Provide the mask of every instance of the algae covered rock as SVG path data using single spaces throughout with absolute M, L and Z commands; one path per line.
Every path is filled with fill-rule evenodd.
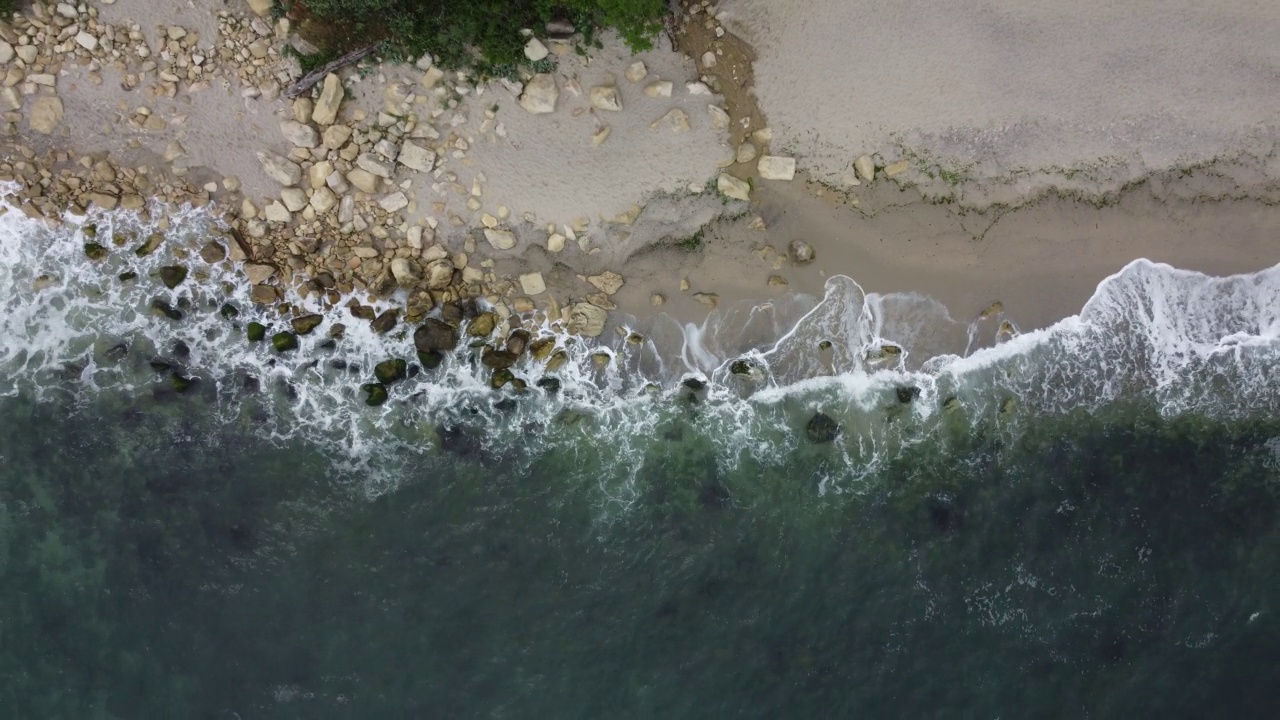
M 285 352 L 297 349 L 299 345 L 297 337 L 294 333 L 287 331 L 282 331 L 273 335 L 271 340 L 273 348 L 278 352 Z
M 384 385 L 390 385 L 406 376 L 407 364 L 403 359 L 396 358 L 383 361 L 375 366 L 375 376 L 380 384 Z
M 299 335 L 307 335 L 314 331 L 323 321 L 323 316 L 316 314 L 310 314 L 291 319 L 291 325 L 294 331 Z
M 186 279 L 188 272 L 184 266 L 165 266 L 160 268 L 159 272 L 159 276 L 163 284 L 170 289 L 174 289 Z
M 413 340 L 416 348 L 419 353 L 450 351 L 456 348 L 458 341 L 458 333 L 455 327 L 441 320 L 429 318 L 415 330 Z
M 87 257 L 92 260 L 99 261 L 104 260 L 108 254 L 107 248 L 95 242 L 84 243 L 84 252 Z
M 918 398 L 921 392 L 920 388 L 913 386 L 901 387 L 896 389 L 896 397 L 900 403 L 907 404 Z
M 220 308 L 219 312 L 223 318 L 232 319 L 238 317 L 239 311 L 237 307 L 229 303 L 224 303 Z
M 144 243 L 135 250 L 135 255 L 139 257 L 145 257 L 151 255 L 160 245 L 164 240 L 163 234 L 159 233 L 154 233 L 148 237 Z
M 248 341 L 254 343 L 264 341 L 267 328 L 263 324 L 256 322 L 249 322 L 246 330 Z
M 486 312 L 478 315 L 467 325 L 467 334 L 474 337 L 486 337 L 492 333 L 497 323 L 497 317 L 495 313 L 490 312 Z
M 508 368 L 514 365 L 518 359 L 518 356 L 510 352 L 499 350 L 488 349 L 483 354 L 481 360 L 482 364 L 493 369 L 501 369 Z
M 365 400 L 365 404 L 372 407 L 382 406 L 388 400 L 388 392 L 386 386 L 381 383 L 368 383 L 361 386 L 362 391 L 366 394 Z
M 165 300 L 158 298 L 154 298 L 151 303 L 152 310 L 155 314 L 163 316 L 171 320 L 178 321 L 183 318 L 183 313 L 179 310 L 173 307 Z
M 419 362 L 425 370 L 432 370 L 440 366 L 444 359 L 444 354 L 434 349 L 429 351 L 418 351 L 417 355 Z

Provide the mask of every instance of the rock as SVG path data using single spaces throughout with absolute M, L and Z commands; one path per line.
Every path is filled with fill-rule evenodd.
M 545 31 L 550 35 L 563 38 L 573 35 L 576 31 L 575 26 L 567 20 L 559 19 L 555 19 L 548 21 L 545 25 Z
M 871 156 L 863 154 L 854 161 L 854 168 L 859 176 L 865 181 L 869 181 L 874 180 L 875 166 Z
M 345 125 L 331 125 L 324 130 L 322 136 L 323 145 L 328 149 L 333 150 L 337 150 L 343 147 L 350 138 L 353 132 L 352 128 Z
M 186 267 L 182 266 L 164 266 L 159 269 L 159 275 L 162 282 L 168 289 L 174 289 L 186 279 L 188 272 Z
M 906 159 L 902 159 L 889 165 L 884 168 L 884 173 L 886 177 L 893 177 L 907 171 L 910 167 L 910 160 Z
M 96 49 L 99 43 L 97 37 L 85 31 L 80 31 L 74 38 L 76 43 L 86 50 L 91 52 Z
M 265 264 L 255 263 L 246 263 L 243 267 L 250 284 L 257 285 L 265 282 L 275 275 L 276 270 L 273 266 Z
M 160 245 L 164 240 L 164 235 L 160 233 L 153 233 L 146 239 L 142 245 L 135 250 L 136 257 L 146 257 L 153 253 Z
M 669 98 L 672 96 L 673 84 L 671 81 L 656 81 L 646 86 L 644 91 L 647 96 L 654 98 Z
M 920 396 L 921 392 L 919 387 L 912 386 L 896 387 L 896 396 L 899 402 L 903 404 L 908 404 L 916 399 Z
M 628 66 L 624 73 L 624 77 L 630 82 L 637 83 L 644 79 L 647 75 L 648 71 L 643 61 L 635 61 Z
M 409 201 L 404 193 L 399 191 L 386 196 L 379 201 L 380 207 L 389 213 L 393 213 L 408 207 Z
M 296 147 L 306 148 L 308 149 L 317 147 L 320 143 L 320 136 L 315 128 L 293 120 L 289 120 L 279 123 L 282 134 L 286 140 Z
M 508 336 L 505 349 L 509 352 L 517 356 L 522 355 L 528 347 L 530 339 L 530 334 L 527 330 L 521 329 L 516 329 Z
M 299 346 L 297 337 L 293 332 L 283 331 L 273 335 L 271 339 L 272 345 L 275 350 L 280 353 L 296 350 Z
M 475 337 L 487 337 L 492 334 L 498 319 L 496 313 L 492 312 L 485 312 L 477 315 L 467 326 L 467 335 Z
M 219 312 L 221 316 L 227 319 L 234 319 L 239 316 L 240 312 L 238 308 L 230 303 L 224 303 L 220 308 Z
M 567 239 L 564 235 L 557 233 L 553 233 L 548 237 L 547 244 L 547 248 L 549 252 L 558 253 L 564 250 Z
M 717 187 L 718 191 L 727 197 L 745 201 L 749 201 L 749 195 L 751 187 L 748 182 L 727 174 L 720 174 L 717 179 Z
M 32 104 L 29 119 L 30 130 L 48 135 L 53 133 L 64 117 L 64 107 L 60 98 L 52 96 L 41 96 Z
M 445 259 L 442 259 L 431 262 L 427 267 L 427 287 L 431 290 L 443 290 L 449 287 L 452 282 L 455 267 L 451 260 Z
M 323 321 L 323 316 L 318 314 L 308 314 L 291 319 L 291 325 L 294 331 L 299 335 L 307 335 L 314 331 Z
M 536 272 L 520 275 L 518 279 L 522 290 L 527 295 L 538 295 L 546 291 L 546 286 L 543 278 L 541 272 Z
M 435 154 L 432 150 L 424 148 L 411 142 L 406 142 L 401 149 L 397 160 L 400 164 L 420 172 L 430 172 L 434 166 L 436 158 Z
M 716 105 L 708 105 L 708 111 L 711 121 L 712 128 L 718 130 L 723 130 L 728 128 L 730 124 L 730 116 L 726 110 Z
M 372 194 L 377 192 L 380 182 L 379 177 L 368 171 L 360 168 L 356 168 L 347 173 L 346 179 L 350 184 L 366 194 Z
M 115 209 L 118 203 L 118 198 L 114 195 L 94 192 L 89 194 L 89 200 L 95 206 L 108 210 Z
M 356 160 L 357 167 L 379 177 L 386 178 L 391 178 L 394 173 L 394 163 L 386 161 L 371 153 L 363 153 Z
M 305 192 L 298 188 L 291 187 L 283 190 L 281 194 L 281 199 L 286 209 L 290 212 L 298 212 L 304 209 L 308 204 L 309 200 Z
M 86 256 L 92 260 L 99 261 L 105 259 L 108 254 L 107 248 L 97 243 L 84 243 L 84 252 Z
M 361 386 L 361 390 L 366 394 L 365 401 L 365 405 L 372 407 L 382 406 L 388 399 L 388 392 L 386 386 L 380 383 L 366 383 Z
M 743 142 L 737 149 L 735 157 L 737 163 L 748 163 L 755 159 L 757 155 L 757 148 L 749 142 Z
M 649 126 L 651 130 L 656 130 L 665 126 L 678 133 L 687 132 L 691 129 L 689 116 L 681 108 L 673 108 Z
M 0 65 L 7 65 L 15 57 L 15 50 L 12 44 L 5 41 L 0 41 Z
M 589 92 L 589 101 L 591 106 L 601 110 L 619 112 L 622 110 L 622 106 L 620 96 L 615 86 L 606 85 L 592 88 Z
M 416 264 L 405 258 L 395 258 L 391 261 L 390 268 L 391 272 L 397 283 L 403 287 L 410 287 L 415 284 L 420 280 L 420 274 Z
M 291 214 L 285 205 L 278 201 L 274 201 L 264 209 L 266 218 L 269 222 L 288 223 L 292 218 Z
M 266 152 L 258 152 L 257 156 L 265 174 L 274 181 L 286 186 L 296 186 L 302 181 L 302 170 L 297 164 L 284 157 Z
M 587 281 L 608 295 L 613 295 L 623 286 L 624 280 L 622 276 L 612 271 L 607 271 L 599 275 L 591 276 L 587 277 Z
M 169 303 L 159 298 L 154 298 L 151 303 L 151 308 L 154 314 L 164 317 L 174 321 L 180 321 L 183 317 L 183 313 L 170 305 Z
M 390 385 L 406 377 L 407 371 L 407 364 L 404 359 L 395 358 L 379 362 L 375 367 L 374 372 L 378 382 L 384 385 Z
M 414 344 L 419 353 L 427 353 L 435 351 L 452 351 L 458 346 L 458 332 L 456 328 L 441 320 L 434 318 L 428 318 L 414 333 L 413 338 Z
M 251 293 L 251 300 L 255 303 L 263 305 L 269 305 L 275 303 L 279 298 L 278 289 L 273 286 L 262 284 L 252 286 Z
M 514 365 L 519 360 L 518 356 L 508 351 L 486 348 L 485 352 L 482 354 L 481 361 L 483 365 L 489 368 L 497 370 L 506 369 Z
M 336 194 L 326 186 L 315 190 L 309 202 L 310 206 L 314 209 L 317 215 L 323 215 L 329 212 L 338 204 L 339 200 Z
M 264 17 L 269 15 L 275 0 L 247 0 L 247 3 L 252 11 L 258 15 Z
M 833 442 L 840 434 L 840 428 L 834 419 L 818 411 L 808 422 L 805 429 L 806 436 L 809 441 L 816 444 L 823 444 Z
M 513 233 L 508 230 L 492 229 L 484 229 L 484 235 L 489 244 L 496 249 L 501 250 L 509 250 L 515 247 L 516 243 L 516 239 Z
M 795 158 L 768 155 L 760 156 L 757 168 L 762 178 L 772 180 L 784 180 L 788 181 L 794 178 L 796 167 Z
M 597 147 L 605 142 L 611 134 L 611 128 L 608 126 L 604 126 L 591 136 L 591 144 L 593 147 Z
M 767 283 L 769 287 L 785 287 L 789 284 L 785 277 L 778 275 L 771 275 L 768 279 Z
M 554 76 L 546 73 L 541 73 L 533 76 L 525 85 L 524 90 L 519 99 L 519 105 L 531 114 L 545 114 L 554 112 L 559 93 Z
M 587 303 L 576 303 L 570 307 L 567 328 L 568 332 L 585 337 L 596 337 L 603 333 L 604 327 L 607 320 L 607 315 L 606 311 L 594 305 Z
M 655 293 L 651 295 L 650 302 L 652 307 L 659 307 L 664 305 L 666 301 L 666 297 L 660 294 Z
M 256 322 L 249 322 L 246 328 L 246 334 L 249 342 L 259 342 L 265 339 L 266 328 L 263 324 Z
M 330 126 L 336 121 L 340 106 L 345 95 L 345 91 L 340 78 L 335 74 L 331 73 L 325 77 L 320 97 L 316 102 L 312 114 L 312 120 L 317 124 L 323 126 Z
M 788 246 L 788 255 L 792 263 L 798 265 L 804 265 L 814 260 L 815 254 L 812 246 L 802 240 L 797 239 L 790 242 Z
M 549 53 L 548 49 L 537 37 L 529 39 L 524 48 L 524 53 L 527 59 L 532 62 L 537 62 L 546 58 Z
M 718 304 L 719 296 L 715 293 L 697 292 L 693 294 L 693 298 L 700 303 L 709 308 L 714 309 Z
M 391 309 L 384 312 L 375 317 L 371 324 L 372 329 L 379 334 L 385 334 L 394 328 L 398 321 L 398 310 Z

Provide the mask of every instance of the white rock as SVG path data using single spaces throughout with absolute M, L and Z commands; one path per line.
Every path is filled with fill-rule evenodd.
M 727 174 L 720 174 L 717 180 L 717 189 L 724 195 L 731 198 L 747 201 L 749 201 L 750 183 Z
M 646 86 L 644 91 L 649 97 L 658 98 L 668 98 L 672 96 L 673 86 L 672 81 L 656 81 Z
M 345 95 L 345 90 L 340 79 L 336 74 L 330 73 L 324 80 L 322 92 L 314 107 L 312 115 L 313 121 L 322 126 L 332 125 L 336 120 L 341 103 Z
M 591 139 L 592 146 L 598 146 L 604 143 L 608 138 L 611 133 L 611 128 L 608 126 L 604 126 L 594 133 Z
M 381 156 L 393 162 L 397 159 L 400 149 L 396 143 L 388 139 L 384 139 L 375 144 L 375 151 Z
M 332 150 L 340 149 L 350 138 L 353 132 L 351 127 L 344 125 L 332 125 L 324 130 L 323 135 L 323 142 L 325 147 Z
M 38 48 L 33 45 L 23 45 L 16 48 L 16 53 L 19 59 L 28 65 L 32 65 L 35 61 L 38 55 Z
M 624 283 L 624 278 L 616 272 L 611 271 L 607 271 L 599 275 L 591 276 L 587 278 L 588 282 L 603 292 L 607 295 L 611 295 L 615 294 L 620 290 Z
M 274 267 L 270 265 L 258 263 L 246 263 L 243 267 L 245 273 L 251 284 L 255 285 L 263 283 L 270 279 L 274 276 L 276 271 Z
M 624 73 L 624 77 L 630 82 L 637 83 L 644 79 L 647 75 L 648 71 L 643 61 L 635 61 L 628 66 Z
M 378 203 L 386 212 L 397 212 L 405 208 L 409 205 L 409 201 L 403 192 L 396 192 L 386 196 Z
M 620 97 L 616 87 L 606 85 L 592 88 L 589 93 L 589 100 L 591 105 L 596 108 L 601 110 L 617 112 L 622 111 L 622 106 Z
M 76 43 L 85 49 L 91 52 L 97 48 L 98 44 L 98 39 L 93 35 L 85 31 L 80 31 L 75 37 Z
M 884 173 L 886 177 L 893 177 L 907 171 L 910 167 L 910 160 L 906 159 L 901 159 L 884 167 Z
M 341 198 L 339 205 L 338 218 L 338 222 L 342 224 L 351 223 L 354 218 L 354 206 L 355 200 L 352 195 L 346 195 Z
M 865 181 L 870 181 L 874 179 L 875 169 L 874 161 L 869 155 L 863 154 L 854 161 L 854 167 L 860 177 Z
M 302 180 L 302 170 L 297 164 L 281 156 L 265 152 L 258 152 L 257 156 L 266 175 L 273 180 L 285 186 L 295 186 Z
M 248 4 L 251 10 L 260 16 L 267 16 L 270 12 L 273 4 L 273 0 L 248 0 Z
M 313 192 L 309 202 L 310 206 L 314 209 L 317 215 L 322 215 L 333 209 L 339 202 L 337 195 L 327 187 L 321 187 Z
M 29 122 L 31 130 L 44 134 L 52 134 L 64 116 L 64 109 L 62 101 L 58 97 L 46 96 L 41 96 L 32 104 Z
M 394 170 L 394 164 L 383 160 L 370 153 L 363 153 L 356 160 L 357 167 L 377 176 L 384 178 L 388 178 L 392 177 Z
M 796 162 L 794 158 L 768 155 L 763 155 L 759 160 L 757 168 L 762 178 L 772 180 L 792 180 L 795 174 Z
M 484 235 L 489 244 L 496 249 L 501 250 L 508 250 L 516 246 L 516 239 L 513 233 L 507 230 L 493 229 L 484 229 Z
M 305 192 L 298 188 L 287 188 L 281 191 L 281 199 L 285 207 L 291 212 L 296 212 L 300 211 L 307 206 L 309 201 Z
M 746 163 L 755 159 L 757 155 L 757 148 L 749 142 L 744 142 L 737 148 L 736 155 L 736 161 L 739 163 Z
M 429 172 L 434 166 L 436 158 L 433 151 L 410 142 L 405 142 L 401 149 L 398 158 L 399 163 L 419 172 Z
M 563 235 L 559 233 L 553 233 L 548 237 L 547 244 L 547 248 L 549 252 L 556 253 L 563 251 L 567 238 Z
M 708 105 L 708 113 L 711 119 L 711 124 L 714 129 L 720 130 L 727 129 L 730 124 L 730 116 L 726 110 L 716 105 Z
M 532 62 L 537 62 L 546 58 L 550 54 L 548 49 L 538 38 L 530 38 L 524 48 L 524 55 Z
M 76 19 L 78 14 L 75 6 L 68 3 L 58 3 L 55 8 L 55 12 L 63 17 L 74 20 Z
M 705 68 L 711 68 L 716 66 L 717 62 L 717 58 L 714 52 L 710 51 L 705 51 L 702 56 L 702 63 Z
M 545 114 L 554 112 L 559 93 L 553 74 L 542 73 L 536 75 L 527 82 L 519 101 L 520 106 L 532 114 Z
M 420 274 L 416 265 L 406 258 L 394 258 L 390 264 L 390 270 L 397 283 L 403 287 L 408 287 L 414 285 L 420 278 Z
M 542 274 L 538 272 L 519 275 L 518 279 L 523 292 L 527 295 L 533 296 L 538 295 L 546 291 L 546 286 Z
M 664 115 L 650 125 L 650 129 L 655 130 L 665 126 L 669 127 L 673 131 L 678 133 L 690 131 L 690 121 L 688 115 L 681 108 L 673 108 Z
M 316 148 L 320 143 L 320 137 L 316 129 L 308 125 L 292 120 L 279 123 L 282 134 L 286 140 L 296 147 L 309 148 Z
M 701 82 L 690 82 L 686 84 L 687 92 L 691 95 L 705 95 L 709 96 L 713 94 L 709 86 Z
M 436 259 L 427 266 L 427 283 L 428 289 L 435 290 L 442 290 L 446 288 L 451 284 L 455 267 L 453 263 L 448 259 Z
M 279 201 L 274 201 L 265 208 L 266 220 L 273 222 L 288 223 L 291 219 L 291 214 L 287 208 Z
M 15 57 L 15 48 L 9 43 L 4 41 L 0 41 L 0 65 L 6 65 Z
M 313 189 L 318 189 L 326 186 L 328 178 L 335 173 L 333 164 L 327 160 L 323 160 L 315 163 L 307 170 L 308 184 Z

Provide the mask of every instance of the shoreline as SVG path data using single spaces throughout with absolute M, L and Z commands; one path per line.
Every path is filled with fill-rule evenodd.
M 770 300 L 789 292 L 820 297 L 826 277 L 847 274 L 869 293 L 921 293 L 942 303 L 957 322 L 968 322 L 997 300 L 1019 330 L 1039 329 L 1078 311 L 1100 281 L 1139 257 L 1217 276 L 1258 271 L 1280 262 L 1280 188 L 1262 159 L 1249 163 L 1224 161 L 1159 172 L 1100 195 L 1050 188 L 1022 194 L 1014 204 L 969 209 L 904 176 L 886 179 L 883 166 L 842 189 L 817 181 L 803 166 L 792 181 L 762 180 L 744 155 L 767 155 L 774 140 L 752 95 L 750 65 L 756 53 L 706 14 L 692 15 L 679 44 L 693 57 L 679 59 L 671 50 L 649 53 L 644 82 L 613 78 L 625 97 L 652 81 L 655 62 L 673 72 L 695 73 L 676 80 L 718 87 L 724 95 L 687 94 L 676 104 L 696 126 L 694 107 L 705 101 L 727 103 L 727 135 L 697 162 L 706 163 L 709 186 L 722 171 L 753 181 L 749 204 L 701 188 L 697 181 L 642 192 L 621 215 L 548 224 L 528 210 L 490 205 L 479 179 L 515 157 L 499 143 L 484 151 L 461 135 L 416 131 L 413 113 L 400 121 L 403 143 L 429 146 L 434 154 L 433 193 L 468 197 L 469 212 L 431 200 L 414 201 L 398 170 L 372 193 L 354 192 L 355 228 L 334 236 L 320 224 L 313 193 L 335 185 L 303 169 L 304 203 L 286 212 L 292 223 L 273 223 L 264 197 L 280 191 L 261 166 L 243 161 L 258 145 L 241 148 L 220 168 L 200 163 L 242 136 L 241 122 L 265 134 L 280 122 L 310 125 L 308 114 L 250 85 L 235 92 L 237 74 L 223 69 L 224 91 L 241 105 L 218 102 L 216 87 L 194 92 L 175 87 L 174 110 L 183 121 L 148 132 L 151 114 L 110 108 L 109 99 L 134 97 L 113 89 L 111 71 L 84 63 L 61 70 L 55 95 L 67 103 L 52 135 L 23 132 L 1 143 L 6 178 L 38 182 L 31 156 L 47 155 L 63 168 L 81 166 L 80 176 L 134 174 L 144 189 L 213 206 L 246 237 L 244 258 L 273 265 L 282 281 L 295 284 L 325 268 L 333 272 L 339 289 L 385 295 L 407 286 L 409 316 L 461 297 L 485 297 L 504 316 L 539 309 L 569 320 L 570 308 L 584 304 L 614 314 L 645 318 L 661 312 L 697 325 L 713 307 Z M 469 94 L 396 95 L 413 74 L 453 82 L 430 67 L 369 67 L 377 82 L 356 82 L 342 107 L 359 134 L 380 103 L 432 108 L 429 115 L 454 127 L 476 125 L 494 141 L 503 116 L 517 128 L 536 116 L 488 114 L 458 120 Z M 599 112 L 585 101 L 590 85 L 560 46 L 567 77 L 559 92 L 588 111 L 556 109 L 557 123 L 590 115 L 612 148 L 628 141 L 610 130 L 628 113 Z M 272 41 L 273 69 L 284 61 L 274 48 L 291 37 L 285 24 L 263 34 L 264 22 L 220 10 L 220 23 Z M 630 58 L 611 45 L 601 55 L 606 69 L 592 68 L 597 80 L 630 66 Z M 800 239 L 811 245 L 817 260 L 799 265 L 786 259 L 788 243 Z M 285 148 L 276 137 L 261 144 L 280 158 L 318 158 L 324 155 Z M 42 85 L 25 98 L 20 126 L 25 129 L 33 99 L 50 96 Z M 94 122 L 107 132 L 113 152 L 92 145 Z M 297 241 L 308 237 L 327 259 L 310 259 Z M 69 119 L 85 105 L 108 109 L 78 121 Z M 137 5 L 121 0 L 110 9 L 117 20 Z M 588 185 L 608 184 L 608 175 L 588 175 Z M 508 85 L 499 105 L 521 97 Z M 347 173 L 378 163 L 361 157 Z M 448 155 L 459 161 L 457 170 L 443 169 Z M 119 191 L 111 202 L 126 203 L 129 193 Z M 615 193 L 608 196 L 616 206 L 628 196 Z M 726 59 L 709 63 L 702 50 Z M 498 194 L 520 192 L 498 183 Z M 503 82 L 484 87 L 500 95 Z M 128 125 L 133 134 L 112 135 Z

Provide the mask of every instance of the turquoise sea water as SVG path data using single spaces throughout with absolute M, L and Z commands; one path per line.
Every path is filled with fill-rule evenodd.
M 665 321 L 634 327 L 642 342 L 609 336 L 607 365 L 589 357 L 598 347 L 557 340 L 569 355 L 557 393 L 532 386 L 545 372 L 528 359 L 514 369 L 531 391 L 491 390 L 469 347 L 393 386 L 386 406 L 366 408 L 359 390 L 377 360 L 413 356 L 408 336 L 366 334 L 358 320 L 336 348 L 322 348 L 323 331 L 284 355 L 243 339 L 255 311 L 217 276 L 168 291 L 149 273 L 180 258 L 183 242 L 211 232 L 199 213 L 174 215 L 165 248 L 153 259 L 115 249 L 103 263 L 83 258 L 84 235 L 0 217 L 0 606 L 0 707 L 5 717 L 1189 717 L 1269 717 L 1280 693 L 1280 505 L 1280 269 L 1220 280 L 1139 261 L 1107 281 L 1078 315 L 1041 332 L 1000 332 L 1001 316 L 959 324 L 921 296 L 866 297 L 850 278 L 833 278 L 824 297 L 729 310 L 696 329 Z M 145 230 L 123 215 L 98 218 L 99 234 Z M 829 443 L 807 437 L 818 412 L 839 432 Z M 157 296 L 185 312 L 177 322 L 148 311 Z M 228 301 L 243 311 L 232 320 L 217 312 Z M 173 375 L 198 381 L 177 393 Z

